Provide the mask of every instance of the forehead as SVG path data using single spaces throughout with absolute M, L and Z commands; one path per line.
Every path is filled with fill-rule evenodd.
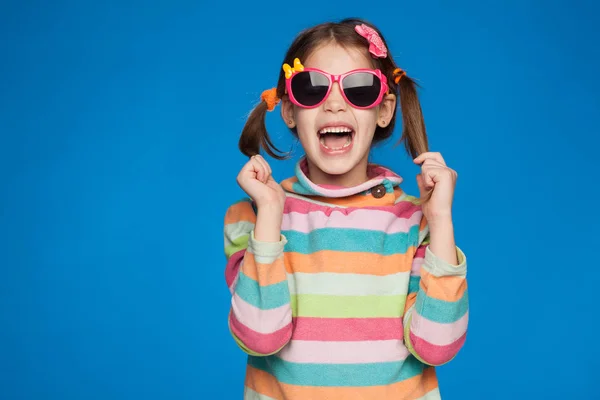
M 351 70 L 364 68 L 369 69 L 375 68 L 373 63 L 366 49 L 361 49 L 354 47 L 344 47 L 334 42 L 320 46 L 310 53 L 306 60 L 301 60 L 306 68 L 316 68 L 332 74 L 341 74 Z

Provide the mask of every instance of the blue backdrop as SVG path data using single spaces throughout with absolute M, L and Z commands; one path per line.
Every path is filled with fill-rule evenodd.
M 364 2 L 349 0 L 317 3 L 269 2 L 238 3 L 175 1 L 44 2 L 3 2 L 0 8 L 0 256 L 0 399 L 239 399 L 242 391 L 245 357 L 230 338 L 226 323 L 230 297 L 224 279 L 222 224 L 226 207 L 243 195 L 234 178 L 245 160 L 236 147 L 246 117 L 264 89 L 274 86 L 284 52 L 299 29 L 330 19 L 359 15 L 376 23 L 383 31 L 398 62 L 423 85 L 422 98 L 432 149 L 441 152 L 459 175 L 455 205 L 456 240 L 469 256 L 471 323 L 467 344 L 455 361 L 438 369 L 443 399 L 592 399 L 600 395 L 592 380 L 600 374 L 596 300 L 600 273 L 598 257 L 598 129 L 600 108 L 598 3 L 587 1 L 459 1 L 385 2 L 368 7 Z M 398 130 L 391 143 L 374 151 L 372 160 L 395 167 L 405 178 L 405 189 L 416 194 L 416 168 L 401 148 L 390 145 L 398 138 Z M 266 121 L 276 143 L 285 150 L 294 145 L 276 110 Z M 300 151 L 291 161 L 272 163 L 277 180 L 289 176 Z

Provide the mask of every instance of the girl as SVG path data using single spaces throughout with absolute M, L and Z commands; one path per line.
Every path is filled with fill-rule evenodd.
M 263 92 L 262 101 L 251 113 L 240 138 L 240 150 L 250 157 L 236 179 L 250 198 L 229 206 L 225 218 L 226 280 L 232 295 L 229 324 L 233 338 L 248 357 L 244 399 L 318 400 L 323 399 L 441 399 L 434 367 L 449 362 L 464 344 L 468 320 L 468 305 L 465 254 L 455 245 L 451 209 L 456 173 L 446 165 L 440 153 L 428 152 L 424 123 L 413 80 L 396 65 L 379 31 L 372 25 L 356 19 L 323 24 L 301 32 L 287 52 L 276 89 Z M 406 194 L 400 187 L 402 178 L 386 167 L 368 163 L 370 146 L 391 136 L 395 124 L 397 100 L 401 108 L 403 131 L 401 138 L 421 169 L 417 179 L 421 199 Z M 281 115 L 306 152 L 295 168 L 295 175 L 279 184 L 273 179 L 268 162 L 258 154 L 260 147 L 278 160 L 284 157 L 273 145 L 265 128 L 264 115 L 281 102 Z

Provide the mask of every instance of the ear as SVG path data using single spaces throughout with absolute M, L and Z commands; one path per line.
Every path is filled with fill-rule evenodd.
M 291 129 L 295 127 L 294 106 L 289 99 L 289 97 L 285 94 L 281 100 L 281 116 L 283 119 L 285 124 Z
M 383 128 L 387 127 L 392 119 L 396 105 L 396 99 L 397 101 L 396 95 L 390 93 L 384 96 L 383 100 L 379 106 L 379 112 L 377 124 Z

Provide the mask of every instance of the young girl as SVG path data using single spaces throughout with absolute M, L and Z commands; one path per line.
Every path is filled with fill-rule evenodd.
M 441 399 L 434 367 L 451 361 L 465 342 L 468 319 L 468 305 L 465 254 L 455 245 L 451 207 L 457 174 L 447 166 L 439 153 L 428 152 L 424 123 L 413 80 L 396 65 L 379 31 L 372 25 L 354 18 L 337 23 L 325 23 L 301 32 L 287 52 L 276 89 L 263 92 L 262 101 L 251 114 L 240 139 L 240 150 L 251 157 L 236 179 L 250 198 L 229 206 L 225 218 L 226 280 L 232 295 L 229 325 L 233 338 L 248 357 L 244 399 L 305 400 L 336 399 Z M 389 169 L 367 162 L 371 145 L 392 136 L 398 101 L 403 119 L 402 139 L 422 171 L 417 177 L 420 199 L 409 195 L 400 188 L 402 178 Z M 270 140 L 264 124 L 265 114 L 280 103 L 282 118 L 301 144 L 306 154 L 296 166 L 295 175 L 279 184 L 273 179 L 268 162 L 258 154 L 260 147 L 275 158 L 283 158 Z

